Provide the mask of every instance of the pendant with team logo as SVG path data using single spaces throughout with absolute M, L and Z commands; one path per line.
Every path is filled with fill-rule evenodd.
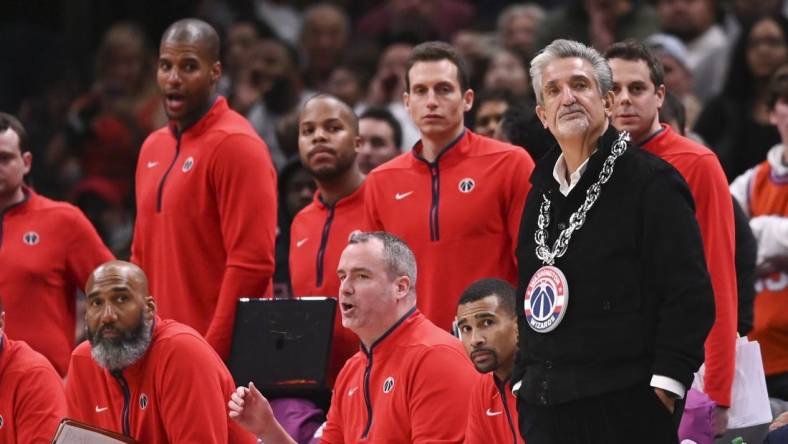
M 524 311 L 528 325 L 535 331 L 539 333 L 546 333 L 555 329 L 561 322 L 566 312 L 569 299 L 567 280 L 562 271 L 554 266 L 543 266 L 537 270 L 530 280 L 524 296 Z

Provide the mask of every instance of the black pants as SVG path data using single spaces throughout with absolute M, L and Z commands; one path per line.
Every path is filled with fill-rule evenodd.
M 676 410 L 672 415 L 662 403 L 649 385 L 644 383 L 627 389 L 581 399 L 558 405 L 550 406 L 533 405 L 520 400 L 518 404 L 520 432 L 528 444 L 633 444 L 678 444 L 677 431 L 683 407 L 683 402 L 676 402 Z

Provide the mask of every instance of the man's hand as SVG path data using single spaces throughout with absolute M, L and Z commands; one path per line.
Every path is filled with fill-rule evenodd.
M 268 401 L 254 385 L 251 381 L 248 387 L 240 386 L 232 393 L 230 401 L 228 403 L 229 413 L 229 417 L 237 422 L 244 429 L 258 436 L 263 435 L 270 427 L 275 420 L 272 409 Z
M 660 388 L 655 387 L 654 390 L 655 393 L 660 400 L 668 411 L 673 415 L 675 408 L 675 399 L 666 391 Z
M 728 408 L 719 406 L 715 406 L 713 410 L 713 425 L 714 433 L 716 438 L 722 437 L 727 431 L 728 421 Z
M 788 425 L 788 412 L 784 412 L 779 416 L 770 424 L 769 429 L 770 432 L 784 426 Z

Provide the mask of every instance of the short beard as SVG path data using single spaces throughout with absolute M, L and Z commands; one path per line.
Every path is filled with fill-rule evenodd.
M 308 172 L 313 178 L 319 181 L 330 181 L 340 177 L 351 169 L 356 158 L 355 154 L 347 158 L 341 156 L 337 158 L 337 163 L 332 167 L 327 167 L 319 169 L 314 169 L 308 166 L 306 166 Z
M 141 313 L 138 327 L 130 332 L 123 332 L 119 338 L 113 339 L 107 339 L 100 336 L 100 328 L 94 335 L 88 330 L 88 337 L 91 344 L 91 355 L 98 365 L 110 371 L 121 370 L 127 368 L 141 358 L 146 352 L 150 345 L 152 337 L 152 327 L 153 321 L 145 319 L 144 313 Z

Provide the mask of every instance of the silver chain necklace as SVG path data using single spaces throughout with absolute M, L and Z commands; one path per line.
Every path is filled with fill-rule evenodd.
M 547 239 L 547 230 L 550 220 L 549 214 L 551 203 L 545 194 L 542 195 L 543 201 L 540 206 L 538 221 L 538 229 L 535 233 L 536 249 L 536 255 L 544 264 L 552 266 L 556 259 L 564 255 L 568 248 L 569 242 L 574 231 L 578 230 L 583 226 L 588 212 L 596 202 L 601 192 L 601 185 L 606 183 L 612 175 L 615 162 L 627 149 L 627 143 L 630 139 L 629 132 L 621 132 L 612 147 L 611 152 L 604 162 L 598 180 L 587 189 L 584 203 L 569 217 L 569 226 L 561 231 L 553 246 L 552 250 L 546 245 Z

